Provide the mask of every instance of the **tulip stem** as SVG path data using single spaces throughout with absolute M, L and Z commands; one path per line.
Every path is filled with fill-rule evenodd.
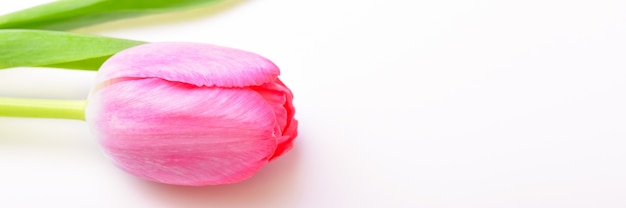
M 86 101 L 84 100 L 56 100 L 38 99 L 14 98 L 0 97 L 0 116 L 13 117 L 47 118 L 60 118 L 67 119 L 84 120 L 84 112 Z

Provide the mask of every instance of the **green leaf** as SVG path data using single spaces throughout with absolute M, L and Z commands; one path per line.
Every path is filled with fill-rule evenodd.
M 123 18 L 134 17 L 151 14 L 206 5 L 212 3 L 218 2 L 221 0 L 60 0 L 23 10 L 0 16 L 0 29 L 36 29 L 59 30 L 67 30 Z
M 55 64 L 41 65 L 43 67 L 62 68 L 69 69 L 95 70 L 98 70 L 103 63 L 109 58 L 112 56 L 110 55 L 106 56 L 104 56 L 93 58 L 75 61 L 69 62 L 59 63 Z
M 105 37 L 53 31 L 31 30 L 0 30 L 0 69 L 23 66 L 41 66 L 65 68 L 91 70 L 97 70 L 99 67 L 107 58 L 120 51 L 137 45 L 144 44 L 145 42 Z

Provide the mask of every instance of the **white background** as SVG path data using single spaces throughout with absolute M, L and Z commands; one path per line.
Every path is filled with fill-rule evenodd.
M 626 207 L 626 0 L 539 0 L 517 1 L 493 0 L 386 1 L 368 0 L 323 1 L 249 0 L 89 27 L 76 32 L 150 41 L 189 41 L 210 43 L 244 49 L 265 55 L 282 68 L 281 78 L 294 91 L 297 116 L 301 123 L 295 149 L 269 165 L 251 179 L 238 184 L 208 187 L 180 187 L 151 183 L 132 177 L 114 167 L 101 153 L 86 125 L 79 121 L 36 119 L 0 118 L 0 207 L 266 207 L 270 208 L 375 207 L 456 207 L 468 208 L 563 207 Z M 0 96 L 80 99 L 87 95 L 95 72 L 21 68 L 0 71 Z M 31 1 L 1 1 L 0 14 L 45 2 Z

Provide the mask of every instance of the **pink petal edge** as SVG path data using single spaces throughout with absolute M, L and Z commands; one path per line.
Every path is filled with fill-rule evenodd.
M 159 78 L 171 81 L 182 82 L 200 86 L 239 87 L 256 86 L 273 81 L 280 73 L 279 68 L 271 61 L 257 54 L 237 49 L 201 43 L 173 42 L 161 42 L 141 45 L 127 49 L 114 55 L 105 62 L 99 71 L 98 83 L 117 78 Z

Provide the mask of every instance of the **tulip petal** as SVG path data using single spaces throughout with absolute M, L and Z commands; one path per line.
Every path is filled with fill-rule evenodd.
M 274 82 L 268 83 L 258 87 L 253 88 L 266 99 L 266 100 L 273 108 L 276 115 L 277 122 L 280 128 L 280 135 L 277 139 L 277 148 L 274 154 L 270 160 L 278 157 L 290 149 L 291 149 L 293 141 L 297 135 L 297 126 L 298 124 L 294 117 L 295 109 L 292 103 L 293 95 L 289 88 L 287 88 L 278 78 Z
M 119 167 L 134 175 L 158 182 L 182 185 L 209 185 L 239 182 L 250 177 L 267 163 L 274 153 L 277 145 L 274 129 L 276 125 L 274 111 L 260 95 L 251 89 L 241 88 L 198 87 L 194 85 L 154 78 L 130 79 L 112 83 L 91 94 L 87 108 L 86 118 L 96 132 L 105 151 Z
M 276 116 L 277 129 L 276 134 L 281 135 L 287 125 L 287 111 L 284 107 L 286 100 L 286 96 L 283 92 L 279 91 L 271 90 L 265 88 L 260 87 L 256 88 L 253 88 L 256 92 L 260 94 L 273 109 Z
M 273 81 L 278 76 L 280 72 L 277 66 L 269 60 L 259 55 L 247 51 L 201 43 L 179 43 L 166 42 L 164 43 L 150 43 L 125 50 L 115 55 L 105 62 L 100 70 L 99 83 L 111 79 L 124 77 L 129 78 L 159 78 L 171 81 L 182 82 L 200 86 L 239 87 L 256 86 Z

